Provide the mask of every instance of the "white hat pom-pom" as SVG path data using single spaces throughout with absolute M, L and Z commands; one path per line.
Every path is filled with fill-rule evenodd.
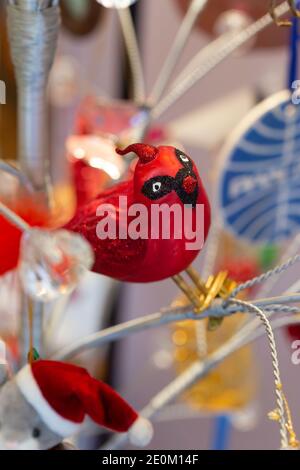
M 129 430 L 129 439 L 132 444 L 137 446 L 140 447 L 144 447 L 148 445 L 151 441 L 153 436 L 153 429 L 152 425 L 150 421 L 142 417 L 139 417 L 134 423 Z

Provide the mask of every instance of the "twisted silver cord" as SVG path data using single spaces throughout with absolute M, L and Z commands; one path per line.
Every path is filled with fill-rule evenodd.
M 279 305 L 268 305 L 264 307 L 264 310 L 267 312 L 274 312 L 279 313 L 277 312 L 286 313 L 292 313 L 296 314 L 300 312 L 300 308 L 298 307 L 290 307 L 292 306 L 277 304 Z
M 235 299 L 230 302 L 237 305 L 242 306 L 246 308 L 251 312 L 255 313 L 264 325 L 270 346 L 275 383 L 275 387 L 276 399 L 278 409 L 280 425 L 281 443 L 282 448 L 287 448 L 289 445 L 287 434 L 287 431 L 285 415 L 285 409 L 284 402 L 281 390 L 281 381 L 277 349 L 273 331 L 270 322 L 264 312 L 259 307 L 244 301 Z
M 235 297 L 242 291 L 250 288 L 256 285 L 266 281 L 273 276 L 278 275 L 282 273 L 288 269 L 296 263 L 300 261 L 300 255 L 298 254 L 293 257 L 289 259 L 285 262 L 266 272 L 260 275 L 237 286 L 237 288 L 233 290 L 229 297 L 230 300 Z M 226 299 L 225 303 L 228 301 Z

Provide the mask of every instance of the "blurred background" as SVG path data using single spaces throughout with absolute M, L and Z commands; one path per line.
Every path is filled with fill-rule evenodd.
M 167 112 L 157 124 L 158 131 L 164 133 L 166 128 L 173 130 L 172 140 L 180 140 L 181 135 L 189 135 L 185 147 L 196 163 L 214 206 L 219 175 L 222 165 L 220 159 L 221 148 L 230 133 L 257 102 L 286 86 L 289 32 L 272 25 L 252 43 L 220 64 L 195 86 Z M 62 0 L 63 21 L 56 58 L 50 81 L 48 97 L 51 134 L 51 158 L 58 162 L 63 161 L 66 154 L 66 139 L 74 133 L 82 108 L 82 102 L 86 96 L 113 99 L 131 99 L 131 78 L 116 12 L 102 7 L 93 0 Z M 267 419 L 267 414 L 274 406 L 274 394 L 272 370 L 267 341 L 264 336 L 254 344 L 249 357 L 237 354 L 227 366 L 227 372 L 242 367 L 247 379 L 244 385 L 230 385 L 238 398 L 229 407 L 232 412 L 226 443 L 219 442 L 216 415 L 224 415 L 221 403 L 213 405 L 210 400 L 217 382 L 204 384 L 200 400 L 196 391 L 193 399 L 184 397 L 164 411 L 154 422 L 155 434 L 150 449 L 205 449 L 223 447 L 234 449 L 273 449 L 279 447 L 278 426 Z M 175 330 L 164 327 L 133 335 L 102 351 L 95 351 L 78 359 L 112 383 L 132 403 L 139 409 L 146 405 L 150 398 L 171 380 L 180 369 L 176 355 L 176 347 L 181 345 Z M 104 326 L 127 320 L 157 311 L 171 302 L 178 292 L 170 280 L 153 284 L 118 284 L 91 274 L 89 280 L 75 296 L 66 314 L 61 319 L 49 349 L 55 349 L 66 341 L 97 330 Z M 188 0 L 140 0 L 132 8 L 144 65 L 147 90 L 151 89 L 165 61 L 188 4 Z M 175 73 L 174 78 L 195 54 L 226 27 L 224 12 L 241 6 L 248 19 L 256 19 L 266 12 L 269 4 L 268 0 L 212 0 L 195 28 Z M 0 158 L 14 159 L 16 154 L 16 93 L 13 72 L 10 62 L 5 27 L 4 1 L 1 0 L 0 26 L 1 48 L 1 79 L 7 83 L 7 104 L 0 107 Z M 300 367 L 291 363 L 291 339 L 285 331 L 276 331 L 283 380 L 294 416 L 296 429 L 300 430 L 299 387 Z M 224 233 L 220 257 L 233 249 L 233 241 Z M 296 267 L 280 284 L 280 293 L 298 276 Z M 79 443 L 84 448 L 93 448 L 98 441 L 87 436 Z M 201 253 L 197 265 L 200 271 L 204 257 Z M 235 249 L 243 252 L 243 246 Z

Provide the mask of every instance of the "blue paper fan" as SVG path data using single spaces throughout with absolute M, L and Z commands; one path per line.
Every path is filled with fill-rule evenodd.
M 224 150 L 224 164 L 220 184 L 220 203 L 225 224 L 236 236 L 244 238 L 251 242 L 266 243 L 273 243 L 288 239 L 300 230 L 300 105 L 292 104 L 290 91 L 283 91 L 269 98 L 254 108 L 228 142 Z

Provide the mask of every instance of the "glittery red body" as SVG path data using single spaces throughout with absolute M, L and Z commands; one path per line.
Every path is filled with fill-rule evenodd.
M 288 326 L 286 330 L 289 336 L 293 341 L 298 340 L 300 340 L 300 325 L 294 324 L 296 325 L 292 325 Z
M 20 244 L 22 232 L 1 215 L 0 218 L 0 276 L 16 268 L 18 264 L 20 252 Z M 31 199 L 22 197 L 19 202 L 15 203 L 12 209 L 31 226 L 43 227 L 47 227 L 48 219 L 46 212 L 39 207 L 36 206 Z
M 0 275 L 2 275 L 9 271 L 14 269 L 17 265 L 19 257 L 19 249 L 21 237 L 22 233 L 7 221 L 4 217 L 0 216 L 0 247 L 1 245 L 0 254 Z
M 156 200 L 152 200 L 143 193 L 143 189 L 151 179 L 166 177 L 173 181 L 183 167 L 173 147 L 158 147 L 156 156 L 151 160 L 149 149 L 145 148 L 144 158 L 138 161 L 132 178 L 99 195 L 95 200 L 79 208 L 73 220 L 68 224 L 67 228 L 80 233 L 91 243 L 95 254 L 95 262 L 93 271 L 124 281 L 135 282 L 154 282 L 170 277 L 186 269 L 193 261 L 201 249 L 187 249 L 187 244 L 190 240 L 174 238 L 174 227 L 171 222 L 171 235 L 169 239 L 164 239 L 160 235 L 158 239 L 151 238 L 134 240 L 128 237 L 124 239 L 118 238 L 120 224 L 125 223 L 120 214 L 119 196 L 126 196 L 128 208 L 134 203 L 142 204 L 147 207 L 149 216 L 148 222 L 149 234 L 151 225 L 150 214 L 151 204 L 166 204 L 170 206 L 177 204 L 184 206 L 177 192 L 182 190 L 184 199 L 198 187 L 196 204 L 203 204 L 204 208 L 203 232 L 206 239 L 210 225 L 210 208 L 207 196 L 194 163 L 189 159 L 189 170 L 178 191 L 173 190 Z M 96 215 L 98 207 L 104 204 L 111 204 L 116 210 L 117 238 L 102 240 L 97 237 L 96 229 L 101 217 Z M 196 221 L 196 207 L 190 207 L 186 210 L 192 211 L 191 219 L 194 229 Z M 126 231 L 134 217 L 128 217 Z M 181 228 L 184 235 L 184 227 Z

